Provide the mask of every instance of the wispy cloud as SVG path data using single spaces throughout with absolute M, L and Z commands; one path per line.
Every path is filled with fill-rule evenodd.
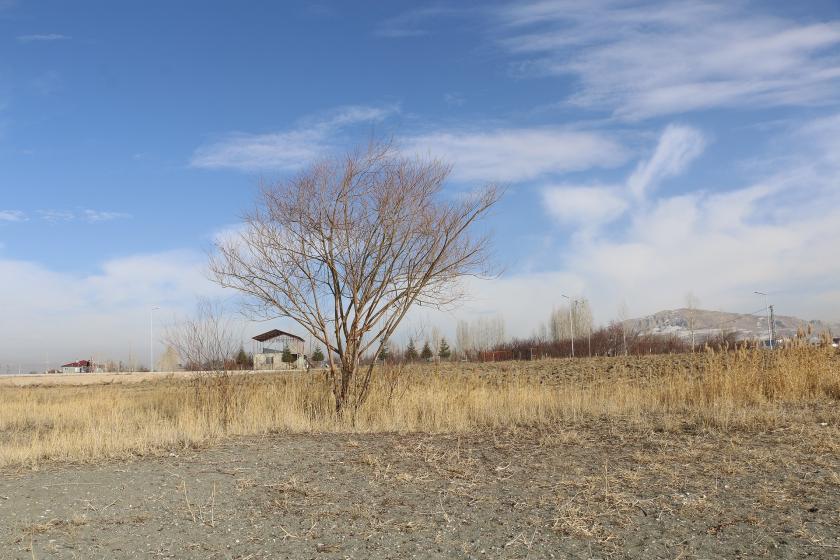
M 381 106 L 345 106 L 314 117 L 304 119 L 288 130 L 262 134 L 234 133 L 219 141 L 195 150 L 190 163 L 192 167 L 207 168 L 231 168 L 246 171 L 273 170 L 294 171 L 320 157 L 333 148 L 336 137 L 346 128 L 358 124 L 380 122 L 398 113 L 400 106 L 393 104 Z
M 75 213 L 68 211 L 47 209 L 45 210 L 39 210 L 38 213 L 41 218 L 42 219 L 49 222 L 54 222 L 70 221 L 75 218 Z
M 434 27 L 433 22 L 435 18 L 464 14 L 465 10 L 446 7 L 431 7 L 427 8 L 417 9 L 407 11 L 382 21 L 375 30 L 374 34 L 384 38 L 399 39 L 421 37 L 431 34 Z
M 840 21 L 801 22 L 761 13 L 759 5 L 736 2 L 658 2 L 615 0 L 598 0 L 582 3 L 565 0 L 542 0 L 512 4 L 495 13 L 502 30 L 501 46 L 520 59 L 523 71 L 545 75 L 571 76 L 579 78 L 579 90 L 568 101 L 579 106 L 610 109 L 618 117 L 637 119 L 715 107 L 831 104 L 838 101 L 836 93 L 840 84 Z
M 834 319 L 840 312 L 834 279 L 840 277 L 840 262 L 825 256 L 833 254 L 840 235 L 840 208 L 836 203 L 840 164 L 836 156 L 836 138 L 840 137 L 840 118 L 828 116 L 787 130 L 778 149 L 787 156 L 783 165 L 770 162 L 758 178 L 731 189 L 710 188 L 673 195 L 650 188 L 642 189 L 646 199 L 638 200 L 627 183 L 613 186 L 569 187 L 546 191 L 546 212 L 563 223 L 574 227 L 576 242 L 564 253 L 562 273 L 570 274 L 590 293 L 599 295 L 602 318 L 609 318 L 623 297 L 632 298 L 631 313 L 642 314 L 681 304 L 685 293 L 693 289 L 702 299 L 721 307 L 748 310 L 756 286 L 768 286 L 778 293 L 777 305 L 807 317 Z M 688 150 L 674 148 L 687 145 L 666 129 L 652 157 L 639 165 L 631 177 L 673 177 L 686 170 Z M 608 229 L 593 229 L 588 221 L 611 218 L 606 208 L 615 207 L 618 214 L 622 200 L 628 205 L 622 216 L 628 219 Z
M 80 221 L 90 223 L 95 223 L 111 221 L 123 219 L 129 219 L 133 216 L 127 213 L 110 211 L 104 211 L 91 209 L 71 210 L 44 209 L 38 211 L 40 218 L 45 221 L 53 223 L 63 222 Z
M 679 175 L 703 152 L 706 144 L 705 136 L 699 131 L 688 126 L 671 124 L 665 128 L 651 157 L 640 162 L 622 185 L 549 185 L 541 190 L 546 211 L 563 225 L 573 225 L 583 227 L 589 233 L 599 226 L 611 222 L 632 208 L 639 210 L 643 207 L 646 197 L 665 179 Z
M 528 128 L 499 128 L 487 130 L 443 130 L 408 138 L 405 148 L 406 152 L 437 157 L 453 164 L 453 179 L 460 181 L 493 181 L 516 182 L 529 180 L 552 174 L 557 174 L 597 167 L 613 167 L 626 161 L 627 152 L 623 146 L 605 133 L 546 127 Z
M 444 100 L 448 106 L 453 107 L 460 107 L 464 105 L 466 101 L 466 99 L 463 95 L 456 92 L 449 92 L 444 95 Z
M 71 37 L 66 35 L 54 33 L 49 33 L 47 34 L 35 34 L 21 35 L 17 37 L 17 40 L 22 43 L 41 42 L 47 42 L 67 40 L 71 39 Z
M 0 210 L 0 222 L 20 222 L 25 221 L 29 218 L 27 216 L 24 212 L 17 210 Z
M 669 125 L 662 134 L 656 149 L 651 158 L 640 163 L 628 180 L 628 187 L 632 194 L 639 198 L 643 197 L 647 192 L 655 188 L 660 182 L 666 178 L 678 175 L 696 158 L 704 151 L 706 140 L 702 133 L 695 129 L 687 126 Z
M 102 211 L 89 209 L 85 209 L 81 213 L 80 217 L 85 221 L 92 223 L 118 220 L 123 219 L 129 219 L 133 216 L 127 213 L 110 211 Z
M 623 214 L 628 207 L 628 202 L 617 189 L 607 186 L 564 186 L 544 187 L 543 192 L 543 200 L 547 212 L 553 217 L 566 224 L 573 224 L 586 228 L 594 227 L 613 220 Z

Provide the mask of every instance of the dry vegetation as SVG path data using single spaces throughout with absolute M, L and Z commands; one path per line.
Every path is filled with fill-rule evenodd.
M 757 350 L 699 353 L 695 355 L 606 358 L 491 364 L 416 365 L 405 369 L 379 368 L 367 404 L 354 416 L 337 416 L 330 384 L 323 373 L 231 376 L 220 379 L 163 379 L 132 384 L 61 386 L 0 387 L 0 466 L 35 466 L 47 461 L 83 461 L 158 453 L 203 445 L 224 436 L 316 432 L 413 432 L 466 434 L 489 430 L 583 425 L 595 418 L 618 422 L 628 429 L 730 432 L 740 430 L 768 430 L 795 420 L 836 422 L 840 413 L 827 404 L 840 400 L 840 359 L 831 348 L 791 347 L 773 353 Z M 559 516 L 559 525 L 572 523 Z
M 405 371 L 379 368 L 369 400 L 356 417 L 336 416 L 331 386 L 324 373 L 174 377 L 81 386 L 0 386 L 0 558 L 124 558 L 137 556 L 204 559 L 456 557 L 533 558 L 837 558 L 840 511 L 840 356 L 832 350 L 800 347 L 773 352 L 754 351 L 489 364 L 414 365 Z M 98 461 L 147 454 L 153 457 L 134 461 Z

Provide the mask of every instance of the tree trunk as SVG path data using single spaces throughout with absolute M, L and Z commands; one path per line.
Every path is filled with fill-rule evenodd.
M 354 360 L 342 359 L 340 366 L 339 381 L 335 386 L 334 394 L 336 402 L 336 414 L 340 415 L 345 408 L 349 397 L 349 393 L 350 385 L 354 377 L 356 368 Z

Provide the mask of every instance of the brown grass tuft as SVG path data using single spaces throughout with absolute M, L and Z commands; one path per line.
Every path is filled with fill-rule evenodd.
M 0 466 L 19 465 L 35 466 L 44 461 L 80 461 L 157 453 L 199 446 L 223 436 L 256 435 L 274 432 L 396 432 L 459 433 L 524 426 L 566 426 L 603 419 L 646 429 L 671 430 L 771 429 L 801 414 L 803 408 L 840 399 L 840 359 L 831 348 L 791 347 L 775 351 L 741 350 L 672 357 L 559 360 L 513 364 L 449 364 L 438 367 L 412 366 L 397 377 L 389 368 L 379 372 L 366 405 L 354 415 L 336 416 L 330 388 L 323 373 L 231 376 L 235 387 L 217 391 L 212 383 L 199 387 L 194 381 L 169 377 L 139 383 L 77 386 L 0 387 Z M 822 413 L 821 421 L 837 421 L 835 412 Z M 568 510 L 568 525 L 575 526 L 573 509 Z

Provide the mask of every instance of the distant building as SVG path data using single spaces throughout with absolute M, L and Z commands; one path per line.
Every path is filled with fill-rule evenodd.
M 62 373 L 89 373 L 93 371 L 92 363 L 88 360 L 79 360 L 79 361 L 66 364 L 62 365 L 60 369 Z
M 306 369 L 307 361 L 304 351 L 305 346 L 304 339 L 296 335 L 275 329 L 252 337 L 259 345 L 258 350 L 254 355 L 254 370 L 271 370 L 269 371 L 296 369 Z M 287 362 L 283 362 L 283 353 L 287 348 L 289 352 Z

